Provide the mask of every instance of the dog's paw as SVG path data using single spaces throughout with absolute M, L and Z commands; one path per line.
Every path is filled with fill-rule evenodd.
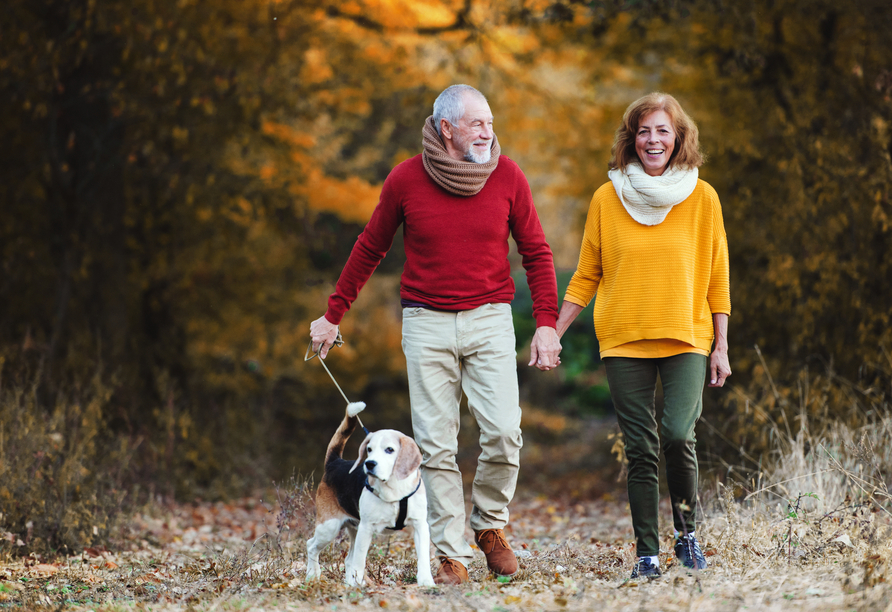
M 345 582 L 348 586 L 353 587 L 361 587 L 365 586 L 365 580 L 363 574 L 353 571 L 348 570 L 345 577 Z
M 432 587 L 436 585 L 432 576 L 427 576 L 425 577 L 419 577 L 417 580 L 417 585 L 425 587 Z

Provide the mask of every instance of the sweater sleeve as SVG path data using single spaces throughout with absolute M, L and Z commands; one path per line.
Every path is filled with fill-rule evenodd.
M 713 242 L 712 255 L 712 266 L 707 294 L 707 300 L 710 310 L 713 314 L 722 313 L 729 315 L 731 311 L 729 269 L 729 257 L 726 233 L 724 227 L 721 205 L 717 194 L 711 190 L 711 198 L 713 206 L 713 225 L 712 238 Z
M 533 302 L 533 314 L 537 327 L 555 327 L 558 315 L 557 298 L 557 286 L 552 251 L 546 240 L 533 200 L 529 184 L 521 170 L 517 167 L 515 179 L 515 196 L 509 215 L 509 228 L 517 246 L 518 252 L 521 256 Z
M 596 293 L 602 277 L 601 245 L 600 236 L 600 206 L 596 191 L 591 201 L 583 236 L 577 268 L 569 284 L 565 294 L 565 300 L 583 307 L 587 306 Z
M 392 172 L 383 185 L 379 201 L 368 223 L 358 238 L 354 246 L 336 285 L 335 291 L 329 298 L 326 319 L 333 324 L 339 324 L 357 297 L 360 291 L 391 247 L 395 234 L 403 219 L 399 196 L 395 191 Z

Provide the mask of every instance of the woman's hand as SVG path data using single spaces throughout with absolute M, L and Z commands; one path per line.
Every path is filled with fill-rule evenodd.
M 710 354 L 710 378 L 709 387 L 722 387 L 726 381 L 727 377 L 731 375 L 731 372 L 727 350 L 721 351 L 717 349 Z
M 710 375 L 708 387 L 722 387 L 727 379 L 731 374 L 728 352 L 727 330 L 728 326 L 728 315 L 723 313 L 714 313 L 713 316 L 715 336 L 715 346 L 710 356 Z

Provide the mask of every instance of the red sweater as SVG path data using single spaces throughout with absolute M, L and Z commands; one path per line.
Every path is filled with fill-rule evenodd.
M 533 314 L 538 326 L 555 326 L 557 317 L 557 288 L 551 249 L 545 239 L 527 180 L 516 163 L 503 154 L 483 189 L 473 196 L 455 196 L 437 185 L 424 170 L 420 154 L 395 167 L 384 182 L 379 202 L 368 224 L 358 238 L 328 304 L 326 319 L 338 325 L 362 288 L 390 248 L 397 228 L 403 224 L 406 261 L 401 279 L 401 296 L 403 300 L 447 311 L 469 310 L 488 303 L 511 303 L 516 288 L 510 273 L 508 236 L 513 236 L 525 269 L 533 300 Z

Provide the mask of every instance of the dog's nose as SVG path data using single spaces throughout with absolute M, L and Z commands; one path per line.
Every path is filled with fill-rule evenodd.
M 367 472 L 373 472 L 377 464 L 377 462 L 373 460 L 369 460 L 365 462 L 365 468 Z

